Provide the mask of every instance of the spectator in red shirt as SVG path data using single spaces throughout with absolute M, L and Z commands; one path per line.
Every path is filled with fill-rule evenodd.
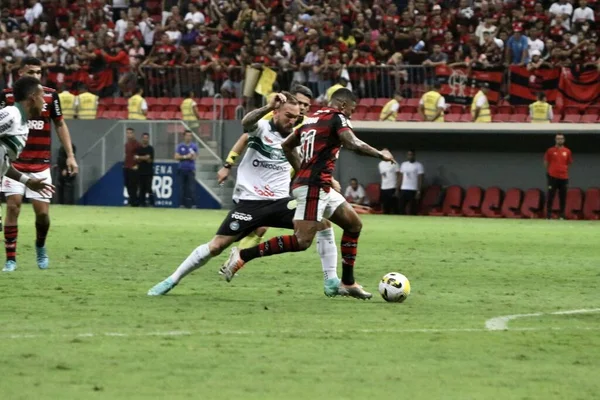
M 555 137 L 555 145 L 547 150 L 544 157 L 544 165 L 547 171 L 548 188 L 547 199 L 547 219 L 550 219 L 552 215 L 552 206 L 557 189 L 559 193 L 560 211 L 560 218 L 565 219 L 565 211 L 568 180 L 568 170 L 573 161 L 571 152 L 568 148 L 564 146 L 565 138 L 563 134 L 557 134 Z

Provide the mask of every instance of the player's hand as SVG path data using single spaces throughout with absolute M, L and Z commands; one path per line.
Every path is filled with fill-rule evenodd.
M 48 197 L 52 197 L 52 196 L 55 191 L 55 186 L 51 184 L 44 182 L 46 178 L 42 179 L 30 178 L 25 185 L 29 189 Z
M 68 156 L 66 162 L 67 170 L 68 174 L 72 176 L 77 174 L 79 170 L 79 168 L 74 156 Z
M 281 105 L 287 101 L 286 96 L 280 93 L 278 93 L 273 96 L 269 102 L 269 107 L 272 109 L 278 109 Z
M 339 182 L 333 178 L 331 180 L 331 185 L 332 189 L 336 191 L 337 192 L 341 193 L 341 186 Z
M 228 168 L 222 167 L 217 173 L 217 179 L 219 184 L 223 184 L 227 179 L 230 173 L 230 168 Z
M 388 161 L 394 163 L 392 164 L 397 164 L 397 163 L 392 154 L 387 150 L 382 150 L 384 151 L 380 151 L 380 158 L 384 161 Z

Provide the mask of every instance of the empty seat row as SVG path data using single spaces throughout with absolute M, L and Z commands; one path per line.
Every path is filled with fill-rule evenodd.
M 502 218 L 545 218 L 547 214 L 545 195 L 540 189 L 534 188 L 523 191 L 517 188 L 510 189 L 505 192 L 497 187 L 491 187 L 485 190 L 479 187 L 471 187 L 466 190 L 456 185 L 451 186 L 444 190 L 438 185 L 432 185 L 426 189 L 421 202 L 420 209 L 420 215 Z M 565 215 L 567 219 L 577 219 L 596 220 L 600 219 L 600 188 L 590 188 L 584 193 L 580 188 L 570 188 L 567 193 Z M 559 199 L 558 194 L 554 197 L 551 213 L 552 217 L 557 218 L 559 214 Z

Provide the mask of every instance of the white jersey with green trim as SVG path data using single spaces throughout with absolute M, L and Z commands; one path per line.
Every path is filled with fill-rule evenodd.
M 14 106 L 6 106 L 0 110 L 0 143 L 7 151 L 7 153 L 11 161 L 16 160 L 25 146 L 29 134 L 29 130 L 27 122 L 22 115 L 18 107 Z
M 281 145 L 285 139 L 276 129 L 272 121 L 260 120 L 253 129 L 248 132 L 249 138 L 247 150 L 238 168 L 237 178 L 233 196 L 233 201 L 244 200 L 275 200 L 290 197 L 291 167 L 282 149 Z

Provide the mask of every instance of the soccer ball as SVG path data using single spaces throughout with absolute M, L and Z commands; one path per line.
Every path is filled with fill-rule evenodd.
M 379 291 L 384 300 L 388 302 L 403 302 L 410 294 L 411 289 L 409 280 L 402 274 L 395 272 L 390 272 L 383 277 L 379 284 Z

